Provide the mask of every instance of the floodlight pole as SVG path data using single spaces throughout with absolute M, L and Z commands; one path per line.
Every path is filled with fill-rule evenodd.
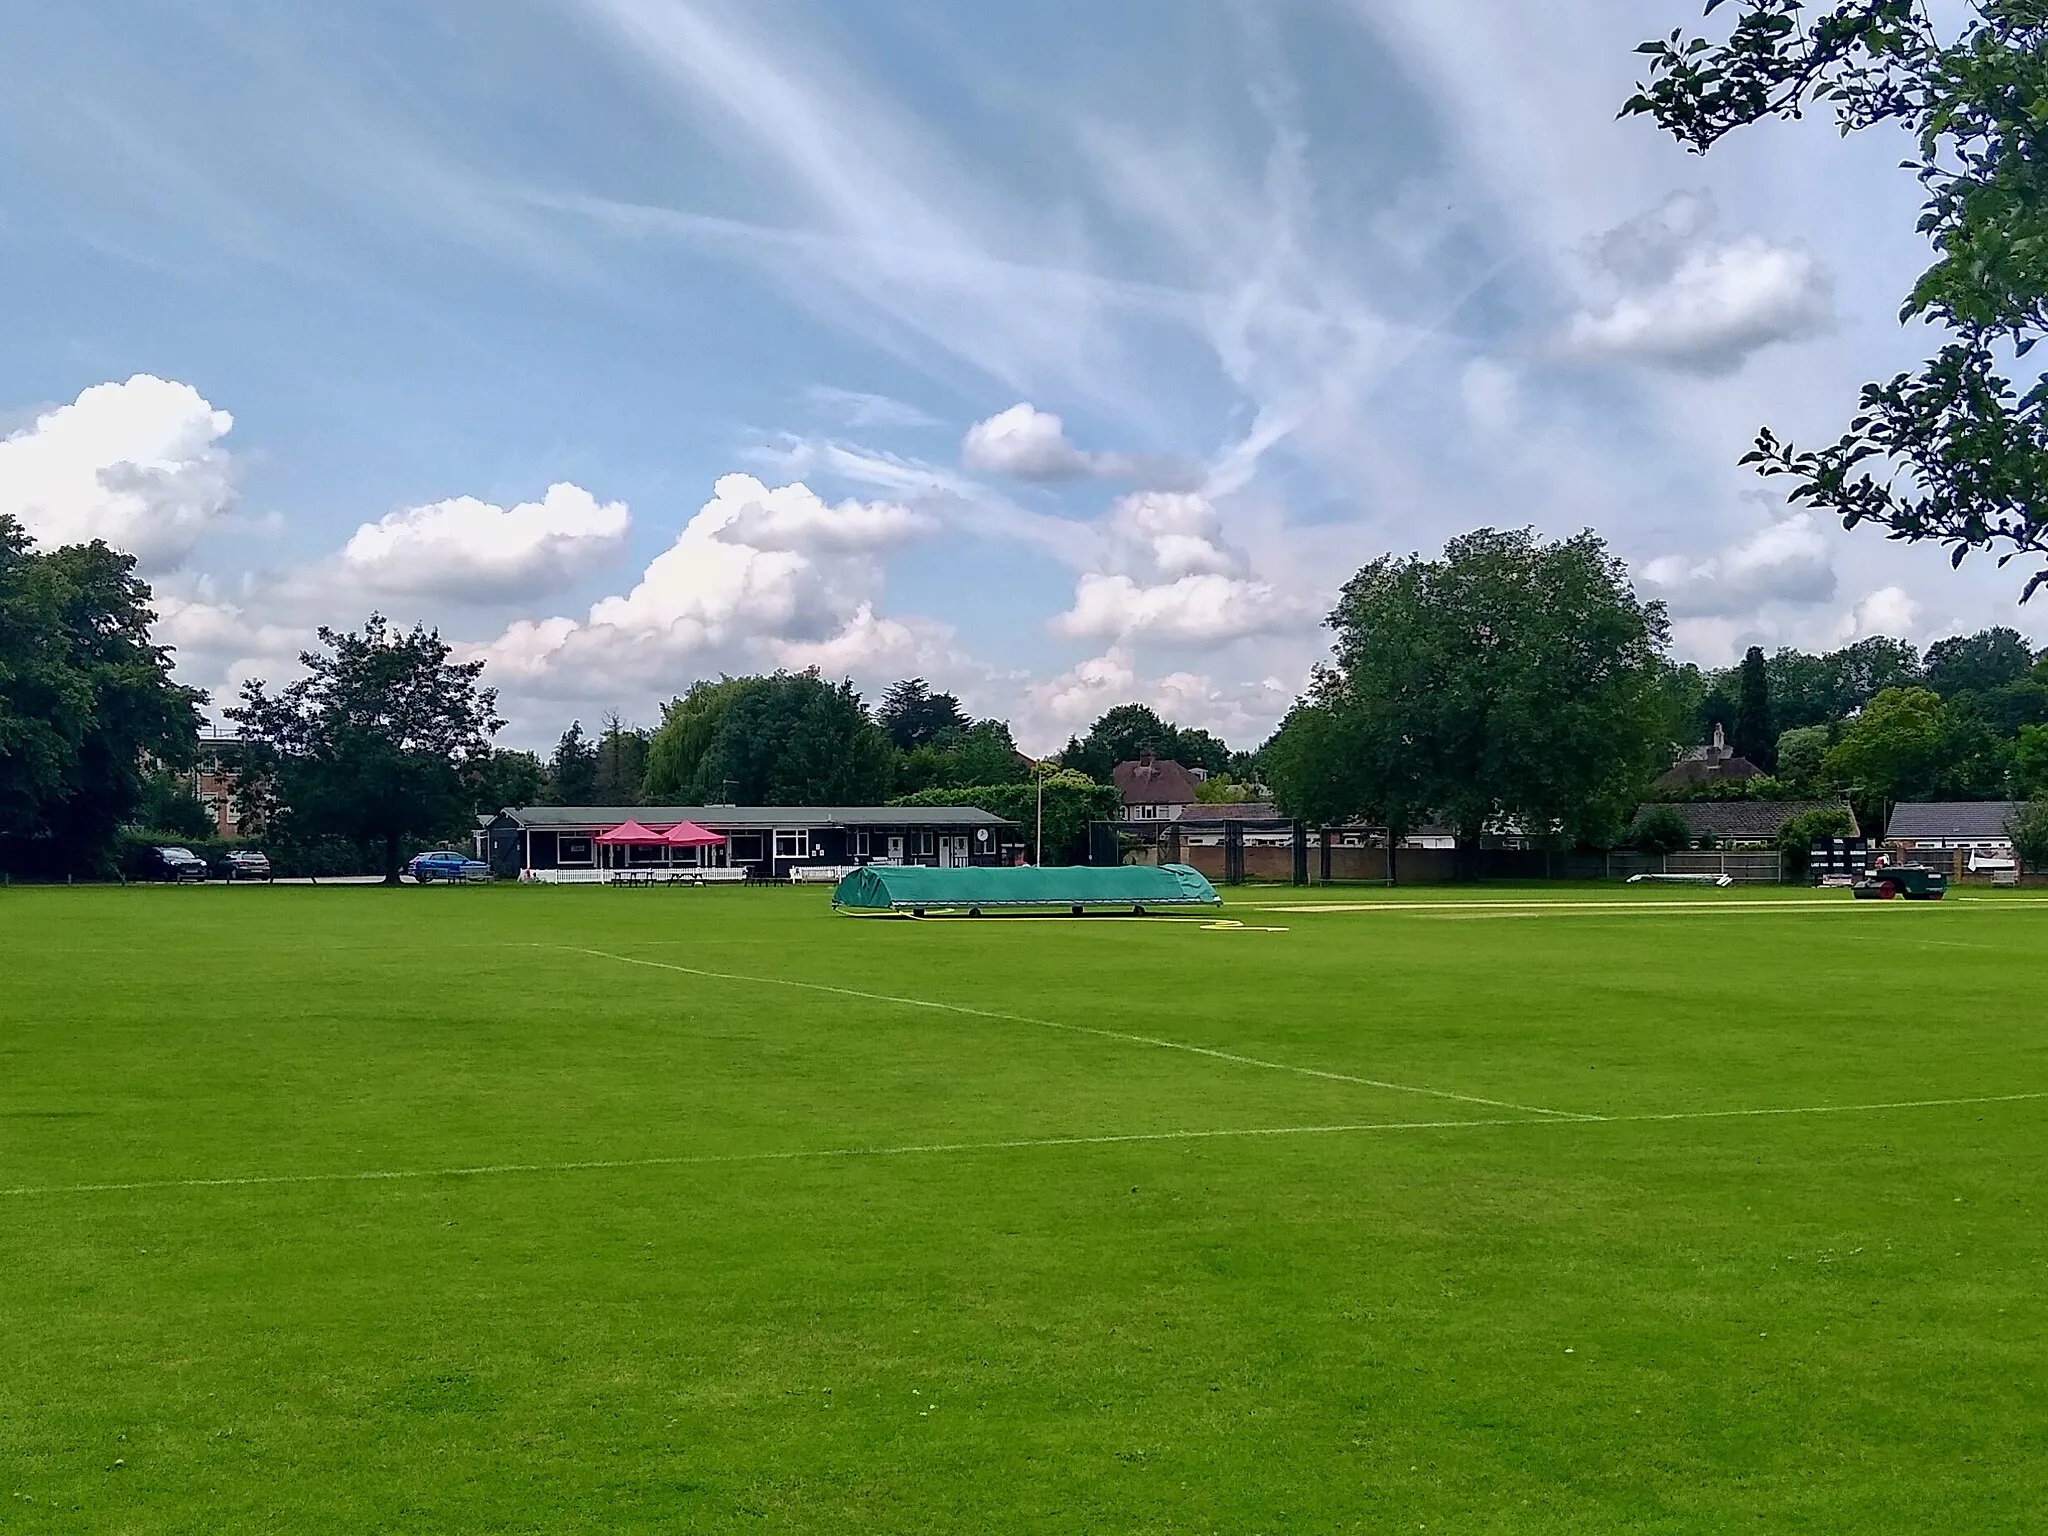
M 1043 791 L 1044 777 L 1041 764 L 1033 771 L 1036 782 L 1036 828 L 1034 848 L 1034 867 L 1042 867 L 1043 811 Z

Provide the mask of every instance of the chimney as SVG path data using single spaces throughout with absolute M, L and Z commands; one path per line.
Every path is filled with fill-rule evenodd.
M 1713 745 L 1714 753 L 1717 758 L 1724 758 L 1729 755 L 1724 728 L 1721 722 L 1716 720 L 1713 731 Z
M 1142 767 L 1149 769 L 1155 764 L 1155 751 L 1149 746 L 1141 748 L 1139 762 Z

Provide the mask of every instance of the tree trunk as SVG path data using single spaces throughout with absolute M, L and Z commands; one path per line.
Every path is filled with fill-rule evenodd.
M 395 886 L 400 884 L 399 872 L 398 841 L 396 834 L 390 834 L 385 838 L 384 885 Z
M 1387 884 L 1389 888 L 1397 887 L 1399 883 L 1398 870 L 1398 850 L 1403 834 L 1400 830 L 1390 828 L 1388 835 L 1387 858 Z

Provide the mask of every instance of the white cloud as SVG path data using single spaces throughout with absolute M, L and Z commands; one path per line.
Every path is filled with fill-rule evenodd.
M 723 542 L 766 550 L 819 553 L 850 553 L 875 551 L 906 543 L 936 531 L 937 521 L 929 515 L 895 503 L 847 501 L 829 506 L 801 483 L 767 491 L 751 480 L 757 491 L 713 535 Z M 728 482 L 719 482 L 722 496 Z
M 1276 676 L 1236 685 L 1219 685 L 1206 675 L 1181 670 L 1156 679 L 1142 676 L 1130 649 L 1114 645 L 1101 655 L 1082 661 L 1062 675 L 1028 687 L 1013 718 L 1020 742 L 1027 751 L 1053 752 L 1071 735 L 1083 731 L 1111 707 L 1133 702 L 1146 704 L 1177 725 L 1207 729 L 1235 743 L 1264 740 L 1293 702 L 1294 692 Z
M 1845 643 L 1870 636 L 1885 635 L 1904 638 L 1915 634 L 1922 606 L 1902 588 L 1894 585 L 1881 588 L 1866 595 L 1843 620 L 1837 631 L 1838 642 Z
M 1062 418 L 1023 401 L 972 426 L 962 441 L 962 462 L 971 470 L 1034 482 L 1048 483 L 1088 477 L 1134 481 L 1166 489 L 1193 487 L 1203 479 L 1196 467 L 1165 457 L 1079 450 L 1067 437 Z
M 1020 403 L 971 426 L 962 443 L 962 459 L 969 469 L 1035 481 L 1053 481 L 1084 477 L 1094 473 L 1094 458 L 1075 447 L 1066 437 L 1061 416 L 1038 410 L 1029 403 Z
M 155 642 L 173 650 L 174 674 L 181 683 L 208 691 L 213 714 L 235 701 L 244 682 L 257 678 L 275 682 L 299 672 L 298 654 L 314 645 L 316 622 L 290 622 L 222 596 L 207 581 L 179 577 L 155 587 L 151 605 L 157 616 L 151 632 Z
M 603 503 L 575 484 L 551 485 L 541 501 L 503 508 L 468 496 L 401 510 L 359 527 L 341 552 L 341 567 L 365 587 L 380 592 L 474 600 L 513 599 L 559 591 L 622 550 L 631 524 L 627 506 L 618 502 Z
M 1837 585 L 1832 545 L 1809 513 L 1796 513 L 1703 560 L 1671 555 L 1647 562 L 1640 573 L 1645 594 L 1664 601 L 1675 618 L 1745 616 L 1767 602 L 1813 605 L 1833 599 Z
M 1754 234 L 1727 241 L 1714 237 L 1715 208 L 1707 196 L 1681 194 L 1594 242 L 1589 258 L 1608 302 L 1581 310 L 1567 325 L 1563 340 L 1567 351 L 1585 358 L 1629 360 L 1684 372 L 1712 375 L 1731 373 L 1760 348 L 1819 335 L 1834 324 L 1832 276 L 1811 252 L 1800 246 L 1775 245 Z
M 38 415 L 33 425 L 0 442 L 0 513 L 12 514 L 41 543 L 51 546 L 100 539 L 135 556 L 145 571 L 176 568 L 208 530 L 233 509 L 236 497 L 234 461 L 218 443 L 234 425 L 230 414 L 216 410 L 190 386 L 140 373 L 123 382 L 99 384 L 83 391 L 74 402 Z
M 1212 645 L 1283 627 L 1298 615 L 1298 607 L 1281 596 L 1270 584 L 1211 575 L 1189 576 L 1162 585 L 1140 586 L 1127 576 L 1090 573 L 1078 581 L 1073 607 L 1053 620 L 1054 630 L 1066 636 L 1121 639 L 1143 638 L 1198 645 Z
M 560 696 L 621 683 L 637 688 L 721 669 L 776 665 L 853 666 L 860 657 L 924 653 L 929 636 L 874 613 L 883 573 L 872 552 L 931 531 L 930 519 L 895 504 L 848 501 L 829 506 L 802 482 L 771 488 L 751 476 L 731 473 L 717 481 L 713 494 L 668 549 L 654 558 L 631 591 L 599 600 L 582 623 L 563 617 L 515 622 L 495 641 L 471 649 L 501 674 L 539 692 Z
M 1146 492 L 1117 500 L 1104 529 L 1107 570 L 1085 573 L 1078 579 L 1073 606 L 1051 622 L 1056 634 L 1122 641 L 1143 637 L 1186 644 L 1212 645 L 1291 626 L 1302 618 L 1304 607 L 1280 593 L 1271 583 L 1250 577 L 1245 556 L 1226 541 L 1219 512 L 1208 499 L 1190 493 Z

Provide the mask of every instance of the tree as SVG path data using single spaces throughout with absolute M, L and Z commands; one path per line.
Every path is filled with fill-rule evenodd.
M 597 746 L 592 788 L 593 803 L 605 806 L 635 806 L 643 803 L 643 787 L 649 738 L 639 730 L 626 727 L 617 714 L 607 715 Z
M 1850 722 L 1824 760 L 1824 779 L 1852 792 L 1859 798 L 1859 811 L 1873 812 L 1863 819 L 1881 827 L 1889 818 L 1890 804 L 1926 793 L 1934 785 L 1944 766 L 1946 744 L 1941 699 L 1930 690 L 1918 687 L 1889 689 L 1879 694 L 1855 721 Z
M 1735 752 L 1768 773 L 1775 769 L 1777 732 L 1773 720 L 1767 664 L 1762 647 L 1751 646 L 1747 652 L 1740 669 L 1739 692 L 1731 743 Z
M 452 838 L 471 822 L 477 786 L 491 757 L 490 737 L 505 723 L 495 714 L 496 690 L 478 687 L 483 662 L 454 663 L 438 632 L 419 627 L 401 633 L 373 613 L 360 633 L 319 629 L 320 648 L 298 658 L 308 674 L 274 695 L 262 680 L 245 684 L 241 704 L 225 713 L 242 726 L 244 763 L 238 791 L 248 809 L 258 810 L 288 838 L 306 841 L 334 835 L 380 849 L 385 884 L 398 884 L 401 844 L 407 840 Z
M 2036 874 L 2048 874 L 2048 799 L 2037 796 L 2015 809 L 2008 826 L 2017 859 L 2026 871 Z
M 1178 728 L 1145 705 L 1127 704 L 1110 709 L 1094 723 L 1085 737 L 1071 739 L 1058 761 L 1100 783 L 1108 783 L 1119 763 L 1137 760 L 1147 751 L 1186 767 L 1224 773 L 1231 768 L 1232 754 L 1226 744 L 1207 730 Z
M 1644 806 L 1627 832 L 1627 843 L 1642 852 L 1661 857 L 1690 847 L 1692 835 L 1690 825 L 1682 813 L 1667 805 Z
M 1717 725 L 1725 733 L 1732 732 L 1740 709 L 1739 698 L 1730 690 L 1726 676 L 1716 676 L 1701 703 L 1696 727 L 1698 738 L 1703 741 L 1711 740 Z
M 575 721 L 561 737 L 548 763 L 543 803 L 560 806 L 589 806 L 597 804 L 598 748 L 583 733 L 579 721 Z
M 216 819 L 193 791 L 189 778 L 183 774 L 160 768 L 147 774 L 143 782 L 141 799 L 134 814 L 135 825 L 143 829 L 193 839 L 211 839 L 219 829 Z
M 1253 803 L 1257 798 L 1256 786 L 1237 780 L 1228 773 L 1211 775 L 1196 785 L 1196 801 L 1203 805 Z
M 547 769 L 538 756 L 530 751 L 499 749 L 493 752 L 481 770 L 474 807 L 478 814 L 493 815 L 507 808 L 519 808 L 542 803 L 547 780 Z
M 1276 797 L 1285 814 L 1330 824 L 1359 817 L 1399 830 L 1425 811 L 1445 819 L 1468 851 L 1485 831 L 1509 824 L 1542 838 L 1604 840 L 1619 827 L 1638 789 L 1663 762 L 1665 709 L 1658 664 L 1668 631 L 1661 606 L 1640 601 L 1623 567 L 1592 532 L 1546 544 L 1530 532 L 1483 529 L 1450 542 L 1441 560 L 1382 558 L 1352 577 L 1329 621 L 1337 636 L 1334 663 L 1325 667 L 1266 754 Z
M 2048 796 L 2048 726 L 2031 726 L 2020 730 L 2013 757 L 2013 776 L 2015 785 L 2022 797 L 2031 798 Z
M 1827 726 L 1809 726 L 1789 730 L 1781 734 L 1776 745 L 1777 778 L 1794 797 L 1809 797 L 1820 791 L 1825 757 L 1832 744 L 1831 733 Z
M 677 803 L 730 803 L 768 805 L 872 805 L 882 803 L 894 786 L 895 765 L 889 740 L 872 721 L 851 682 L 832 685 L 809 671 L 701 683 L 671 706 L 649 749 L 647 793 Z
M 1920 318 L 1949 337 L 1920 371 L 1866 386 L 1845 436 L 1818 451 L 1800 451 L 1765 427 L 1744 462 L 1792 482 L 1791 500 L 1839 515 L 1847 528 L 1870 522 L 1898 540 L 1941 542 L 1957 565 L 1973 550 L 1998 551 L 2000 562 L 2048 552 L 2048 383 L 2036 372 L 2017 386 L 1999 372 L 2001 352 L 2020 365 L 2048 328 L 2048 201 L 2044 196 L 2042 102 L 2048 89 L 2048 12 L 2039 0 L 1970 0 L 1945 40 L 1924 0 L 1843 0 L 1809 21 L 1801 0 L 1735 0 L 1735 19 L 1725 42 L 1672 35 L 1643 45 L 1650 73 L 1622 113 L 1648 115 L 1685 145 L 1703 154 L 1728 133 L 1767 118 L 1798 118 L 1808 105 L 1830 105 L 1843 134 L 1894 124 L 1917 138 L 1917 158 L 1908 162 L 1926 193 L 1919 225 L 1938 255 L 1903 303 L 1901 322 Z M 2027 581 L 2022 600 L 2048 579 L 2045 565 Z
M 2029 679 L 2034 667 L 2033 653 L 2024 638 L 2012 628 L 1996 627 L 1970 636 L 1946 638 L 1929 645 L 1924 657 L 1925 684 L 1946 699 L 1965 692 L 1988 693 Z
M 1069 863 L 1086 858 L 1090 824 L 1119 819 L 1122 809 L 1121 797 L 1114 787 L 1095 783 L 1075 771 L 1062 769 L 1043 776 L 1044 850 L 1032 849 L 1033 863 L 1046 863 L 1045 854 Z M 890 801 L 891 805 L 924 807 L 969 806 L 985 810 L 1023 827 L 1028 842 L 1035 836 L 1039 807 L 1038 788 L 1032 783 L 929 790 Z
M 111 871 L 118 831 L 143 802 L 145 763 L 180 767 L 194 760 L 202 694 L 171 682 L 171 652 L 151 642 L 150 588 L 134 576 L 134 560 L 98 541 L 40 552 L 14 519 L 0 514 L 0 868 L 32 876 Z
M 915 678 L 898 682 L 888 691 L 876 712 L 876 722 L 898 750 L 908 752 L 917 747 L 936 743 L 947 734 L 965 734 L 970 724 L 954 695 L 932 692 L 923 678 Z
M 976 723 L 958 741 L 951 753 L 955 781 L 963 785 L 1023 784 L 1031 777 L 1031 764 L 1017 749 L 1010 728 L 1006 723 L 991 719 Z
M 1841 718 L 1862 709 L 1878 695 L 1889 689 L 1914 687 L 1924 679 L 1918 654 L 1912 645 L 1886 636 L 1872 636 L 1825 657 L 1834 674 L 1834 696 L 1830 718 Z
M 682 699 L 673 700 L 665 708 L 663 721 L 650 742 L 642 791 L 656 803 L 725 803 L 727 786 L 721 783 L 704 785 L 702 769 L 733 702 L 764 680 L 747 677 L 697 682 Z
M 1787 874 L 1794 879 L 1804 879 L 1810 868 L 1812 844 L 1818 840 L 1851 836 L 1857 826 L 1848 807 L 1823 807 L 1789 818 L 1780 828 L 1777 845 L 1785 860 Z

